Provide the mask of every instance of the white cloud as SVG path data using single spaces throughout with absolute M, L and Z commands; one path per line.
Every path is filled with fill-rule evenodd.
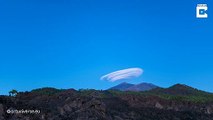
M 102 80 L 106 80 L 112 82 L 120 80 L 129 79 L 135 78 L 140 76 L 143 72 L 143 69 L 139 68 L 129 68 L 127 69 L 119 70 L 105 75 L 100 78 Z

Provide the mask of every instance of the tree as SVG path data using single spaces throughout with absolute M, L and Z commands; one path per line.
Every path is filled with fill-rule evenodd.
M 18 93 L 18 91 L 14 89 L 10 91 L 9 94 L 11 96 L 16 96 Z

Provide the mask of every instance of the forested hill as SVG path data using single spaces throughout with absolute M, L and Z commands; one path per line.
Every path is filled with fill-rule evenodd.
M 102 90 L 84 89 L 79 90 L 69 89 L 63 90 L 52 88 L 46 88 L 36 89 L 29 92 L 20 92 L 13 96 L 0 96 L 0 120 L 124 120 L 128 119 L 137 120 L 201 120 L 212 120 L 213 116 L 213 94 L 198 90 L 191 87 L 184 85 L 178 84 L 167 88 L 158 88 L 147 91 L 128 91 L 108 90 L 100 91 Z M 38 114 L 23 114 L 7 113 L 8 109 L 9 111 L 22 110 L 38 110 L 41 112 Z

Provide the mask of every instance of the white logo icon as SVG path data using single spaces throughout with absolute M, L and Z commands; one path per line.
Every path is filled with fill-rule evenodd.
M 207 18 L 208 17 L 207 10 L 208 9 L 207 4 L 197 4 L 196 11 L 196 17 L 199 18 Z

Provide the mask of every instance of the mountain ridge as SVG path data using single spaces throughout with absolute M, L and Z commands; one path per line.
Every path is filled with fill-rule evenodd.
M 177 84 L 167 88 L 157 88 L 147 91 L 130 91 L 108 90 L 81 89 L 77 90 L 73 89 L 66 89 L 44 88 L 35 89 L 31 91 L 27 92 L 19 92 L 14 96 L 0 96 L 0 120 L 25 120 L 29 119 L 36 120 L 66 120 L 70 119 L 77 120 L 92 120 L 96 119 L 105 120 L 120 120 L 124 119 L 141 120 L 169 120 L 173 119 L 182 120 L 212 120 L 213 116 L 213 94 L 208 94 L 207 92 L 196 89 L 189 86 Z M 36 115 L 28 114 L 7 114 L 7 110 L 13 111 L 14 110 L 22 110 L 22 109 L 26 110 L 31 109 L 37 109 L 41 111 L 41 113 Z M 129 85 L 128 83 L 124 83 L 120 85 Z
M 151 83 L 148 83 L 144 82 L 137 84 L 133 84 L 125 82 L 124 82 L 122 83 L 121 83 L 113 87 L 109 88 L 109 90 L 113 90 L 128 91 L 146 91 L 151 90 L 159 87 Z
M 113 87 L 109 88 L 109 90 L 115 90 L 126 91 L 127 88 L 134 86 L 134 84 L 132 84 L 125 82 L 123 82 Z
M 204 94 L 212 94 L 209 92 L 200 90 L 196 88 L 183 84 L 175 84 L 167 88 L 158 88 L 150 90 L 150 92 L 162 93 L 166 94 L 175 95 L 189 95 Z

